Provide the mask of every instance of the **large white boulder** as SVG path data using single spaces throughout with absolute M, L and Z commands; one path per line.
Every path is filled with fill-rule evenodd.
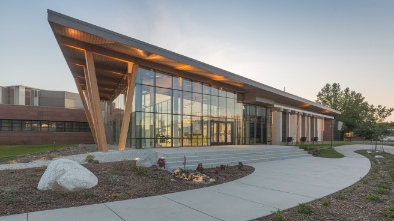
M 51 162 L 44 173 L 40 180 L 37 188 L 40 190 L 47 190 L 51 189 L 56 190 L 71 191 L 75 191 L 87 189 L 94 187 L 98 184 L 98 179 L 94 174 L 78 163 L 74 161 L 66 159 L 59 159 Z

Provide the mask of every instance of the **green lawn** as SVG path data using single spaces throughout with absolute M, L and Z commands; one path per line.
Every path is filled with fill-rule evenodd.
M 76 145 L 74 144 L 56 144 L 55 146 L 52 144 L 46 144 L 44 145 L 10 145 L 0 146 L 0 163 L 5 162 L 11 160 L 17 156 L 18 156 L 37 153 L 42 152 L 46 152 L 56 150 L 60 150 L 74 146 Z
M 314 155 L 318 157 L 329 158 L 340 158 L 344 157 L 344 155 L 338 152 L 333 148 L 331 148 L 331 142 L 327 142 L 323 143 L 319 142 L 315 142 L 315 144 L 308 142 L 310 143 L 295 145 L 307 151 L 310 150 L 316 150 L 318 151 L 316 155 Z M 363 142 L 359 142 L 339 141 L 333 141 L 332 146 L 333 147 L 346 145 L 363 144 Z

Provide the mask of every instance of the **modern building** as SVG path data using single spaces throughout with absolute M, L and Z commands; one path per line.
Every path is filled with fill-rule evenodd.
M 82 103 L 78 94 L 64 91 L 52 91 L 39 89 L 18 85 L 16 86 L 0 86 L 0 145 L 29 144 L 50 144 L 54 143 L 67 144 L 92 143 L 94 142 L 83 108 Z
M 339 112 L 319 104 L 187 57 L 114 32 L 53 11 L 48 10 L 48 20 L 57 41 L 77 86 L 96 144 L 101 151 L 106 151 L 108 143 L 117 144 L 120 150 L 126 147 L 142 148 L 199 146 L 254 144 L 279 144 L 286 141 L 288 136 L 297 142 L 303 137 L 308 141 L 314 138 L 322 141 L 324 129 L 324 120 L 332 120 Z

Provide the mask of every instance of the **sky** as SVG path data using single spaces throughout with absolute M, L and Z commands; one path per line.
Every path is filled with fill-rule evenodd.
M 133 0 L 89 1 L 74 0 L 62 1 L 0 0 L 0 86 L 21 85 L 50 90 L 61 90 L 77 92 L 73 79 L 47 20 L 47 8 L 55 11 L 178 53 L 273 87 L 315 102 L 317 94 L 325 84 L 339 83 L 343 89 L 347 87 L 362 94 L 370 104 L 394 107 L 394 1 L 390 0 L 273 0 L 269 1 L 263 0 L 234 1 L 230 0 L 171 1 L 159 0 L 131 1 Z M 390 116 L 386 121 L 394 121 L 394 116 Z

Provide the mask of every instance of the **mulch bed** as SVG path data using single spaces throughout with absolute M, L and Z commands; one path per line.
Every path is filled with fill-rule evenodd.
M 139 175 L 131 171 L 131 161 L 123 161 L 121 162 L 115 162 L 83 165 L 98 177 L 99 182 L 97 186 L 91 189 L 77 192 L 58 192 L 50 190 L 46 191 L 37 190 L 37 185 L 46 168 L 46 167 L 17 170 L 4 170 L 0 171 L 0 216 L 52 209 L 71 207 L 92 204 L 144 197 L 152 196 L 195 189 L 220 184 L 238 179 L 250 174 L 254 171 L 254 168 L 246 165 L 240 171 L 237 166 L 230 166 L 216 174 L 214 169 L 205 169 L 204 173 L 217 181 L 210 184 L 197 184 L 174 179 L 170 172 L 153 166 L 147 169 L 146 174 Z
M 300 211 L 300 206 L 278 212 L 285 217 L 275 216 L 275 214 L 255 219 L 257 221 L 292 220 L 292 221 L 317 220 L 358 220 L 363 220 L 367 221 L 376 220 L 394 220 L 385 216 L 389 212 L 386 207 L 394 204 L 394 156 L 387 153 L 377 153 L 383 155 L 384 159 L 374 159 L 375 154 L 369 154 L 364 151 L 357 151 L 371 160 L 371 169 L 367 175 L 361 180 L 352 186 L 341 191 L 312 202 L 305 204 L 312 212 L 308 215 Z M 367 199 L 367 196 L 376 196 L 380 199 L 375 200 Z M 392 215 L 394 216 L 394 211 Z

